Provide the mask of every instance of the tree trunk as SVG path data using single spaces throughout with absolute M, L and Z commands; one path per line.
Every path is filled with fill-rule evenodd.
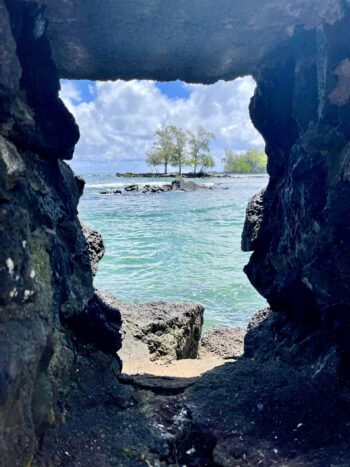
M 179 175 L 181 175 L 182 167 L 183 166 L 179 166 Z
M 167 167 L 168 163 L 166 161 L 164 164 L 164 173 L 167 174 Z

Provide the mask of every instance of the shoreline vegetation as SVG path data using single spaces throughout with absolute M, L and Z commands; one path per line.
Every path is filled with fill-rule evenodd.
M 177 174 L 181 177 L 184 167 L 191 167 L 191 173 L 184 176 L 199 177 L 207 176 L 207 172 L 213 170 L 216 165 L 216 160 L 211 153 L 210 145 L 216 139 L 215 135 L 204 128 L 200 126 L 195 133 L 184 130 L 173 125 L 168 125 L 156 130 L 151 148 L 146 153 L 146 162 L 148 166 L 152 168 L 152 176 L 158 176 L 159 167 L 163 167 L 163 173 L 159 176 L 168 176 L 168 168 L 172 167 L 178 170 Z M 230 148 L 225 148 L 222 163 L 225 173 L 232 174 L 252 174 L 266 173 L 267 161 L 267 156 L 262 148 L 252 148 L 243 153 L 237 152 Z

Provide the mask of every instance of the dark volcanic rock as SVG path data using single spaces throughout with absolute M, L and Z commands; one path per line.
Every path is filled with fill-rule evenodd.
M 115 190 L 109 191 L 104 191 L 100 192 L 100 194 L 107 195 L 118 194 L 122 194 L 122 190 L 118 190 L 119 189 Z
M 58 427 L 64 415 L 75 360 L 80 359 L 75 338 L 69 326 L 72 321 L 84 323 L 84 310 L 94 293 L 90 263 L 86 244 L 77 215 L 77 207 L 83 188 L 83 183 L 61 159 L 71 157 L 79 132 L 73 118 L 58 97 L 59 81 L 46 36 L 46 23 L 39 5 L 29 2 L 4 2 L 0 1 L 0 8 L 0 192 L 0 436 L 1 464 L 8 466 L 29 465 L 47 432 Z M 98 347 L 95 337 L 90 334 L 90 344 L 96 351 Z M 101 311 L 100 323 L 106 318 Z
M 139 189 L 138 185 L 134 184 L 136 185 L 132 185 L 125 187 L 124 191 L 125 190 L 127 192 L 138 192 L 139 190 Z
M 60 418 L 64 396 L 61 392 L 70 373 L 75 351 L 69 335 L 65 333 L 61 321 L 80 314 L 93 293 L 91 270 L 85 243 L 76 213 L 80 189 L 71 169 L 62 162 L 50 162 L 33 153 L 18 149 L 0 136 L 0 245 L 0 317 L 1 363 L 0 370 L 1 393 L 0 416 L 0 440 L 4 465 L 24 465 L 36 449 L 44 432 Z
M 174 302 L 154 302 L 139 304 L 121 301 L 109 294 L 100 292 L 101 300 L 120 311 L 123 323 L 123 348 L 120 354 L 121 358 L 144 358 L 155 360 L 169 361 L 190 358 L 196 358 L 198 354 L 198 347 L 202 329 L 204 308 L 200 305 L 190 303 Z
M 248 245 L 254 252 L 245 270 L 251 282 L 268 301 L 272 310 L 285 313 L 290 331 L 294 336 L 303 335 L 315 340 L 315 345 L 321 333 L 326 341 L 337 343 L 334 350 L 349 378 L 350 342 L 347 336 L 350 330 L 350 238 L 347 234 L 350 223 L 350 210 L 346 200 L 350 194 L 349 171 L 349 161 L 350 135 L 348 121 L 350 96 L 344 85 L 346 65 L 345 57 L 350 55 L 349 38 L 350 17 L 348 16 L 319 34 L 309 31 L 299 31 L 291 41 L 281 45 L 280 50 L 270 56 L 269 62 L 258 77 L 258 87 L 250 107 L 252 120 L 263 136 L 267 144 L 269 183 L 263 197 L 263 217 L 253 244 Z
M 171 185 L 167 184 L 166 185 L 162 185 L 156 186 L 158 185 L 153 186 L 149 185 L 144 185 L 141 190 L 143 194 L 144 193 L 160 193 L 168 191 L 172 190 L 171 189 Z
M 22 71 L 16 52 L 16 43 L 12 34 L 11 27 L 9 20 L 9 15 L 7 10 L 5 0 L 0 0 L 0 26 L 1 36 L 0 55 L 1 59 L 0 70 L 0 124 L 11 116 L 11 107 L 19 90 L 19 83 Z
M 71 0 L 63 5 L 56 2 L 45 0 L 46 14 L 49 20 L 48 31 L 60 76 L 71 79 L 115 80 L 146 79 L 165 81 L 181 80 L 209 84 L 221 79 L 231 80 L 249 74 L 258 75 L 268 53 L 290 37 L 298 26 L 317 29 L 321 24 L 333 24 L 341 19 L 348 5 L 348 1 L 334 0 L 255 0 L 244 3 L 230 0 L 200 1 L 177 0 L 176 7 L 169 16 L 168 5 L 162 0 L 149 0 L 145 2 L 130 2 L 126 5 L 112 2 L 102 3 L 97 11 L 94 1 L 81 2 L 77 0 Z
M 284 362 L 301 374 L 325 396 L 349 407 L 350 403 L 350 394 L 347 361 L 344 357 L 342 343 L 330 340 L 327 330 L 320 326 L 316 326 L 312 323 L 304 323 L 296 322 L 287 315 L 273 312 L 269 309 L 259 311 L 254 315 L 248 327 L 244 342 L 245 355 L 255 361 L 268 363 L 272 359 Z
M 179 442 L 177 456 L 180 465 L 215 465 L 224 467 L 285 465 L 306 466 L 348 465 L 350 458 L 350 451 L 348 442 L 349 430 L 347 423 L 348 418 L 341 406 L 336 404 L 325 394 L 320 394 L 319 387 L 311 384 L 304 376 L 299 374 L 290 366 L 276 360 L 270 360 L 263 363 L 245 358 L 233 363 L 227 363 L 206 374 L 185 391 L 186 406 L 191 415 L 191 426 L 183 443 Z
M 124 190 L 120 190 L 106 191 L 100 192 L 100 194 L 109 195 L 113 194 L 132 193 L 160 193 L 172 191 L 193 191 L 205 189 L 212 189 L 212 187 L 208 187 L 204 185 L 200 185 L 195 183 L 191 181 L 175 180 L 170 184 L 156 185 L 151 185 L 147 184 L 141 187 L 136 184 L 125 187 Z
M 120 350 L 122 337 L 120 329 L 121 327 L 121 315 L 120 310 L 116 307 L 111 305 L 96 292 L 80 314 L 71 318 L 69 322 L 70 326 L 81 339 L 89 343 L 93 342 L 99 349 L 116 356 L 116 352 Z
M 173 191 L 194 191 L 204 189 L 208 189 L 208 186 L 198 184 L 191 181 L 176 180 L 169 184 L 157 185 L 153 186 L 149 185 L 142 186 L 142 193 L 157 193 Z
M 255 250 L 255 242 L 258 237 L 259 232 L 263 216 L 263 200 L 264 190 L 257 194 L 249 201 L 246 212 L 246 217 L 242 235 L 241 249 L 246 252 Z
M 82 231 L 86 241 L 93 276 L 95 276 L 97 272 L 98 266 L 98 262 L 101 260 L 105 253 L 105 248 L 102 236 L 100 233 L 92 229 L 82 222 Z
M 117 379 L 120 369 L 117 361 L 94 347 L 85 344 L 78 347 L 78 355 L 74 362 L 71 378 L 66 381 L 67 401 L 63 408 L 62 423 L 57 423 L 56 429 L 47 431 L 40 449 L 33 460 L 33 465 L 42 467 L 64 465 L 72 467 L 82 465 L 89 467 L 117 465 L 116 466 L 144 467 L 146 465 L 159 465 L 159 459 L 168 457 L 171 451 L 167 441 L 169 435 L 159 417 L 161 402 L 157 402 L 155 396 L 144 391 L 137 391 L 131 387 L 119 384 Z M 173 415 L 177 415 L 175 404 Z
M 20 147 L 37 153 L 49 159 L 72 159 L 75 145 L 79 139 L 79 129 L 73 117 L 58 96 L 60 85 L 55 63 L 53 62 L 51 50 L 46 33 L 47 29 L 47 21 L 43 13 L 43 8 L 39 2 L 31 4 L 25 1 L 6 2 L 10 18 L 13 37 L 17 45 L 16 52 L 21 68 L 21 74 L 20 89 L 11 110 L 10 131 L 8 131 L 8 125 L 4 126 L 6 136 L 14 143 Z M 14 84 L 19 71 L 14 70 Z
M 204 185 L 201 185 L 191 181 L 177 180 L 176 180 L 172 182 L 171 186 L 171 190 L 174 191 L 194 191 L 209 188 Z

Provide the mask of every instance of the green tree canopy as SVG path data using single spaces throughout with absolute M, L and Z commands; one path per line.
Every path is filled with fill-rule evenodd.
M 223 163 L 225 172 L 232 173 L 241 173 L 239 174 L 251 173 L 255 174 L 260 173 L 266 173 L 267 157 L 263 149 L 256 148 L 248 150 L 245 154 L 239 154 L 235 153 L 232 149 L 227 148 L 225 151 L 225 156 L 222 161 Z
M 157 153 L 162 164 L 164 164 L 164 173 L 167 175 L 168 165 L 171 161 L 172 155 L 174 151 L 171 128 L 169 125 L 158 129 L 155 133 L 155 141 L 153 145 L 152 152 Z
M 157 170 L 157 168 L 164 163 L 164 160 L 159 150 L 153 146 L 147 153 L 146 156 L 146 164 Z
M 181 175 L 183 166 L 188 165 L 188 160 L 186 148 L 187 142 L 188 137 L 186 132 L 179 128 L 174 125 L 170 125 L 169 128 L 172 139 L 171 165 L 179 169 L 179 173 Z
M 178 168 L 180 175 L 183 167 L 188 165 L 193 166 L 195 174 L 199 168 L 202 173 L 206 168 L 211 168 L 215 166 L 215 160 L 210 153 L 210 142 L 214 139 L 214 135 L 202 127 L 199 127 L 196 134 L 190 133 L 174 125 L 168 125 L 158 129 L 155 133 L 155 139 L 151 148 L 146 155 L 146 161 L 149 166 L 156 168 L 164 163 L 164 173 L 167 174 L 168 164 Z
M 197 134 L 189 133 L 189 162 L 188 162 L 191 167 L 192 165 L 195 173 L 197 173 L 197 168 L 200 167 L 200 172 L 203 172 L 205 168 L 211 168 L 215 166 L 215 162 L 214 158 L 210 155 L 210 144 L 214 137 L 213 133 L 206 130 L 202 127 L 198 127 Z
M 204 169 L 207 169 L 214 168 L 216 164 L 214 157 L 210 154 L 207 154 L 202 157 L 200 172 L 204 172 Z

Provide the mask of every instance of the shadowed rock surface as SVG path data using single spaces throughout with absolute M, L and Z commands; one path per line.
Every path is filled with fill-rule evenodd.
M 297 0 L 281 2 L 277 0 L 248 0 L 243 3 L 239 0 L 177 0 L 173 4 L 169 15 L 169 6 L 161 0 L 149 0 L 145 2 L 121 0 L 107 0 L 97 10 L 95 0 L 86 0 L 83 5 L 77 0 L 72 0 L 62 5 L 50 0 L 43 0 L 49 22 L 48 35 L 60 76 L 72 79 L 127 79 L 139 78 L 161 80 L 179 80 L 209 83 L 221 79 L 231 79 L 246 74 L 257 74 L 268 53 L 290 38 L 300 24 L 310 28 L 316 28 L 323 23 L 332 25 L 344 17 L 349 0 Z
M 257 194 L 249 201 L 246 212 L 246 216 L 243 230 L 242 235 L 241 250 L 247 252 L 255 250 L 255 243 L 258 237 L 259 232 L 261 224 L 263 217 L 264 204 L 263 203 L 264 190 Z
M 343 85 L 346 59 L 350 54 L 348 39 L 350 20 L 349 15 L 332 26 L 328 25 L 317 33 L 300 30 L 274 53 L 257 78 L 258 86 L 250 107 L 252 120 L 267 142 L 269 183 L 263 196 L 263 214 L 250 246 L 254 250 L 245 271 L 252 283 L 267 300 L 272 310 L 285 315 L 279 318 L 284 323 L 283 328 L 288 329 L 295 346 L 305 339 L 313 343 L 313 351 L 303 357 L 309 361 L 310 376 L 315 362 L 325 354 L 320 345 L 321 341 L 333 347 L 334 357 L 323 359 L 322 372 L 330 372 L 338 383 L 349 378 L 350 345 L 347 337 L 350 329 L 349 246 L 350 211 L 346 201 L 350 187 L 348 176 L 350 139 L 349 124 L 350 95 Z M 276 328 L 276 336 L 284 335 L 283 329 Z M 334 369 L 333 360 L 338 360 L 338 371 Z
M 348 417 L 344 412 L 341 405 L 334 404 L 326 395 L 320 395 L 318 389 L 291 367 L 276 360 L 263 364 L 245 358 L 234 363 L 228 363 L 206 374 L 185 391 L 186 406 L 191 415 L 191 443 L 188 443 L 181 459 L 186 465 L 251 466 L 259 465 L 312 466 L 347 465 L 350 458 L 348 439 L 349 434 Z M 188 455 L 190 447 L 196 451 Z
M 105 248 L 101 234 L 95 230 L 92 229 L 82 222 L 81 223 L 82 227 L 82 231 L 87 244 L 88 254 L 89 254 L 92 271 L 93 276 L 95 276 L 97 272 L 98 266 L 98 262 L 101 260 L 105 253 Z
M 96 1 L 0 0 L 0 353 L 0 435 L 1 461 L 4 466 L 43 465 L 172 465 L 272 465 L 348 465 L 350 326 L 350 183 L 349 0 L 254 0 L 242 1 L 179 0 L 172 4 L 159 0 L 141 1 L 107 0 L 97 6 Z M 176 384 L 177 397 L 166 389 L 155 393 L 122 386 L 115 380 L 121 368 L 116 352 L 120 347 L 120 314 L 94 293 L 88 249 L 76 211 L 84 184 L 63 161 L 72 157 L 80 130 L 58 96 L 60 78 L 97 79 L 138 78 L 209 83 L 221 79 L 229 79 L 249 73 L 255 77 L 258 86 L 250 107 L 251 118 L 265 139 L 270 179 L 262 200 L 263 214 L 243 242 L 254 252 L 245 270 L 252 283 L 268 301 L 272 311 L 258 315 L 245 340 L 248 357 L 214 370 L 190 385 Z

